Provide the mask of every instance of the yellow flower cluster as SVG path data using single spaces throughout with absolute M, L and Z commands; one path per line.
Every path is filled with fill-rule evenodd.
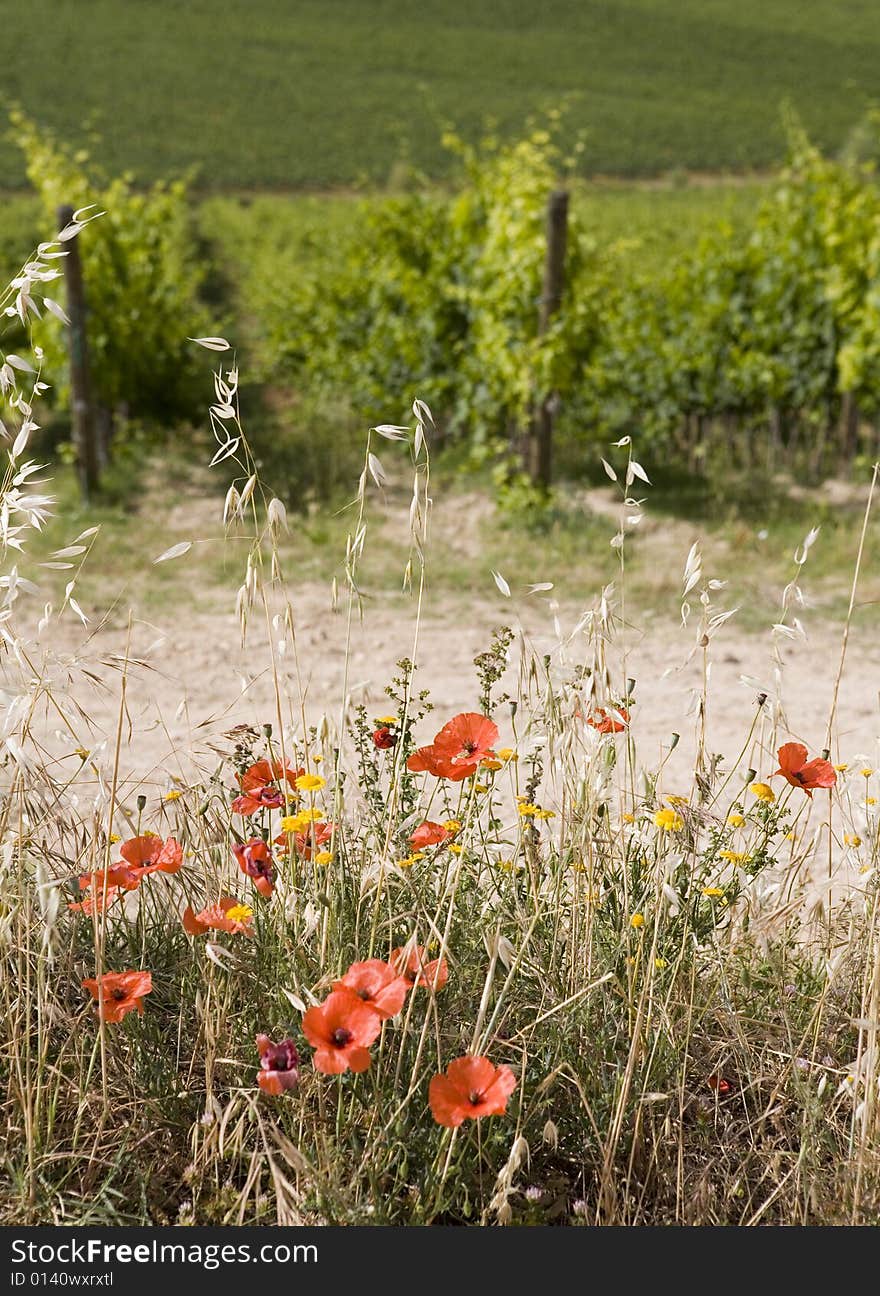
M 284 833 L 299 833 L 307 831 L 311 824 L 321 818 L 321 813 L 316 807 L 300 810 L 296 815 L 283 816 L 280 821 L 280 827 Z

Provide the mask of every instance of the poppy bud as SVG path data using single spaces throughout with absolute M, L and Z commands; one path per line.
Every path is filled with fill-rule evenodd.
M 830 749 L 827 748 L 822 750 L 822 759 L 828 761 L 830 758 Z
M 267 739 L 271 739 L 273 730 L 271 723 L 265 723 L 263 726 L 263 733 Z
M 518 705 L 516 700 L 511 700 L 509 704 L 509 708 L 512 719 L 517 713 Z
M 141 794 L 137 798 L 136 804 L 139 812 L 143 812 L 146 807 L 147 799 L 145 795 Z
M 629 678 L 627 681 L 627 696 L 630 697 L 634 692 L 636 685 L 636 680 L 633 678 Z
M 767 694 L 764 692 L 762 692 L 757 695 L 756 704 L 759 708 L 763 707 L 767 700 Z
M 745 778 L 746 784 L 750 784 L 756 779 L 757 775 L 757 771 L 751 767 L 747 772 Z
M 680 740 L 680 734 L 673 732 L 672 737 L 671 735 L 670 751 L 674 749 L 678 744 Z

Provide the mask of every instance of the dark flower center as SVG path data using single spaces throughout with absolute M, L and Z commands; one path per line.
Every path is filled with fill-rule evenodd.
M 483 1101 L 483 1095 L 479 1092 L 474 1090 L 469 1093 L 469 1102 L 474 1106 L 480 1105 Z
M 364 1001 L 368 1001 L 371 999 L 371 995 L 369 991 L 365 988 L 361 988 L 356 990 L 356 994 Z
M 335 1047 L 344 1048 L 352 1039 L 352 1033 L 344 1027 L 338 1027 L 331 1033 L 331 1041 Z
M 473 754 L 477 749 L 477 744 L 471 740 L 466 740 L 463 745 L 463 750 L 469 755 Z
M 112 992 L 112 998 L 117 1001 L 123 1001 L 126 997 L 126 993 L 121 987 L 116 987 Z

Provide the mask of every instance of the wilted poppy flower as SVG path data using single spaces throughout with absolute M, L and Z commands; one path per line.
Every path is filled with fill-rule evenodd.
M 332 987 L 334 991 L 349 990 L 355 993 L 359 999 L 373 1009 L 383 1020 L 395 1016 L 402 1008 L 411 984 L 392 964 L 376 959 L 352 964 L 342 978 L 334 982 Z
M 730 1082 L 723 1077 L 717 1074 L 713 1074 L 708 1077 L 706 1082 L 709 1088 L 722 1095 L 730 1093 L 732 1087 Z
M 421 849 L 428 846 L 444 843 L 455 834 L 443 825 L 430 821 L 423 821 L 410 836 L 410 842 L 415 849 Z
M 408 950 L 404 947 L 393 949 L 389 961 L 407 981 L 410 986 L 423 986 L 435 989 L 442 989 L 448 981 L 448 966 L 445 959 L 427 960 L 427 949 L 416 946 Z
M 466 1119 L 505 1114 L 508 1101 L 517 1084 L 513 1071 L 507 1066 L 495 1067 L 488 1058 L 479 1056 L 464 1056 L 450 1063 L 445 1074 L 437 1074 L 431 1080 L 429 1088 L 429 1103 L 433 1117 L 438 1124 L 451 1128 L 458 1128 Z
M 234 843 L 233 850 L 240 869 L 245 875 L 250 877 L 258 891 L 267 899 L 273 894 L 275 874 L 273 857 L 267 843 L 261 839 L 255 838 L 242 844 Z
M 599 707 L 587 718 L 587 724 L 602 734 L 618 733 L 626 729 L 630 719 L 628 711 L 622 707 L 615 707 L 611 708 Z
M 291 787 L 295 786 L 296 779 L 302 774 L 303 770 L 293 771 L 279 761 L 269 761 L 264 759 L 257 762 L 238 778 L 243 793 L 232 802 L 232 811 L 247 817 L 260 809 L 271 809 L 280 808 L 284 803 L 284 795 L 279 786 L 280 780 L 286 780 Z
M 139 1014 L 143 1014 L 143 998 L 152 991 L 151 975 L 148 971 L 130 970 L 120 973 L 106 973 L 99 979 L 87 979 L 82 982 L 83 989 L 88 989 L 94 1000 L 99 1001 L 103 991 L 103 1002 L 102 1015 L 105 1022 L 118 1023 L 129 1011 L 136 1010 Z
M 374 1042 L 381 1030 L 381 1017 L 352 990 L 347 988 L 343 990 L 334 990 L 322 1004 L 308 1009 L 303 1017 L 302 1026 L 307 1039 L 315 1050 L 313 1061 L 316 1070 L 326 1074 L 339 1074 L 349 1069 L 357 1073 L 367 1070 L 370 1064 L 369 1046 Z
M 390 749 L 396 746 L 399 735 L 388 725 L 380 725 L 377 729 L 373 731 L 372 738 L 374 745 L 377 749 L 384 750 Z
M 499 735 L 497 727 L 489 718 L 477 713 L 462 713 L 451 720 L 439 732 L 431 745 L 419 749 L 407 760 L 408 768 L 414 772 L 426 771 L 437 777 L 460 781 L 474 774 L 484 759 L 494 757 L 493 746 Z
M 208 906 L 198 913 L 194 912 L 191 906 L 187 906 L 182 915 L 182 923 L 186 932 L 191 935 L 202 935 L 213 928 L 233 934 L 243 934 L 249 936 L 253 934 L 252 922 L 253 912 L 251 908 L 231 896 L 223 896 L 218 903 Z
M 159 871 L 170 874 L 176 873 L 183 864 L 183 849 L 179 842 L 171 836 L 165 841 L 155 834 L 145 834 L 122 843 L 120 852 L 133 877 L 139 882 L 144 876 Z
M 264 1092 L 279 1095 L 297 1086 L 299 1078 L 299 1068 L 300 1058 L 294 1042 L 290 1039 L 285 1039 L 276 1044 L 266 1034 L 257 1034 L 256 1043 L 260 1058 L 260 1070 L 257 1076 L 257 1083 Z
M 783 775 L 792 786 L 800 788 L 810 797 L 815 788 L 829 788 L 835 785 L 837 776 L 830 762 L 822 758 L 817 758 L 807 762 L 808 751 L 805 745 L 798 743 L 787 743 L 778 749 L 778 757 L 781 767 L 774 773 Z

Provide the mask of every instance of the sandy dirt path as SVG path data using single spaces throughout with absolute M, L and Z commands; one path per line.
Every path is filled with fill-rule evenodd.
M 247 650 L 242 653 L 237 620 L 228 609 L 182 615 L 171 608 L 161 622 L 133 624 L 128 656 L 149 665 L 133 665 L 127 672 L 124 764 L 129 772 L 161 785 L 171 776 L 191 777 L 193 757 L 201 767 L 214 762 L 224 732 L 236 725 L 278 722 L 265 625 L 252 627 Z M 383 690 L 395 672 L 395 661 L 412 653 L 413 617 L 396 599 L 391 610 L 373 600 L 362 623 L 354 621 L 346 674 L 346 615 L 331 613 L 329 589 L 312 583 L 295 591 L 297 656 L 308 724 L 337 723 L 345 680 L 352 702 L 364 701 L 373 715 L 390 709 Z M 636 680 L 633 730 L 643 762 L 654 765 L 676 731 L 682 738 L 666 765 L 671 778 L 687 779 L 692 766 L 698 722 L 693 703 L 702 686 L 702 653 L 692 654 L 695 634 L 657 617 L 629 629 L 627 674 Z M 503 611 L 487 594 L 486 602 L 462 598 L 460 608 L 424 616 L 418 646 L 419 686 L 429 689 L 436 711 L 421 724 L 425 742 L 449 715 L 478 705 L 473 656 L 485 649 Z M 730 622 L 713 639 L 706 747 L 733 762 L 739 753 L 755 713 L 756 688 L 742 676 L 774 687 L 771 634 L 744 635 Z M 792 734 L 816 752 L 823 747 L 840 649 L 840 628 L 821 627 L 804 642 L 782 643 L 784 712 Z M 98 633 L 76 654 L 72 686 L 60 671 L 56 681 L 82 708 L 81 735 L 86 747 L 115 733 L 120 701 L 121 661 L 126 656 L 127 630 L 115 627 Z M 859 755 L 874 763 L 880 735 L 880 646 L 852 638 L 839 693 L 834 758 L 848 761 Z M 562 658 L 550 608 L 533 603 L 525 608 L 506 683 L 515 685 L 523 639 L 538 657 L 551 653 L 557 679 L 585 657 L 583 637 L 571 642 Z M 300 685 L 291 656 L 277 659 L 290 716 L 300 718 Z M 572 630 L 583 609 L 572 606 L 555 611 L 565 636 Z M 505 707 L 498 715 L 505 743 L 512 735 Z M 609 661 L 619 673 L 619 649 L 610 648 Z M 57 638 L 54 646 L 65 655 L 74 647 Z M 758 755 L 752 763 L 769 773 Z

